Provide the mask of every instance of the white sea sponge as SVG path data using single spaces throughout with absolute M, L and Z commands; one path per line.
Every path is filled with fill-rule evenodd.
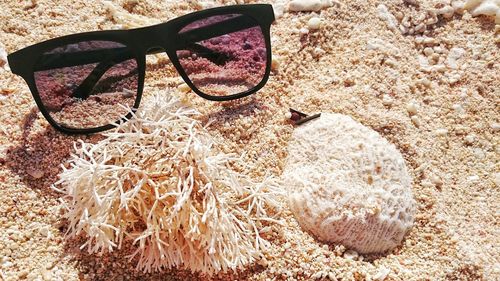
M 302 227 L 323 241 L 338 243 L 362 253 L 378 253 L 387 251 L 397 246 L 414 223 L 415 204 L 411 190 L 411 179 L 406 169 L 403 158 L 398 150 L 376 132 L 364 126 L 345 115 L 324 113 L 321 117 L 297 127 L 294 132 L 288 148 L 289 155 L 286 161 L 283 177 L 284 185 L 290 188 L 290 208 Z
M 277 222 L 273 218 L 278 212 L 279 204 L 275 196 L 279 194 L 277 181 L 269 176 L 261 182 L 255 182 L 246 176 L 233 171 L 228 167 L 229 162 L 242 161 L 234 156 L 218 152 L 208 132 L 199 122 L 192 118 L 198 112 L 181 106 L 176 99 L 168 97 L 146 99 L 143 108 L 130 120 L 113 131 L 105 134 L 106 138 L 95 144 L 80 142 L 75 144 L 76 153 L 69 162 L 69 167 L 60 174 L 60 180 L 52 187 L 64 194 L 64 202 L 69 223 L 67 239 L 82 234 L 89 239 L 82 247 L 93 253 L 120 249 L 123 243 L 132 243 L 137 249 L 131 258 L 138 256 L 138 268 L 148 272 L 173 267 L 184 268 L 209 274 L 240 268 L 256 260 L 269 242 L 261 237 L 261 230 L 270 222 Z
M 496 24 L 500 24 L 500 0 L 467 0 L 464 6 L 464 9 L 468 10 L 471 14 L 473 16 L 484 15 L 495 16 L 495 22 Z

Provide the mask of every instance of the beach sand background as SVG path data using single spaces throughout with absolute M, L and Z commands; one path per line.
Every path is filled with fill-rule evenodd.
M 289 210 L 283 212 L 284 225 L 274 227 L 268 238 L 273 244 L 264 254 L 265 258 L 243 271 L 216 275 L 212 278 L 227 280 L 396 280 L 500 280 L 500 171 L 499 167 L 500 93 L 499 32 L 493 17 L 473 17 L 466 12 L 438 17 L 437 23 L 418 25 L 429 20 L 429 12 L 445 6 L 446 1 L 396 1 L 356 0 L 339 2 L 318 12 L 285 12 L 272 27 L 273 54 L 278 62 L 266 87 L 253 96 L 233 102 L 217 103 L 206 101 L 191 93 L 182 93 L 181 79 L 166 58 L 149 58 L 144 94 L 159 93 L 179 95 L 203 114 L 203 119 L 216 118 L 210 128 L 224 152 L 246 153 L 245 159 L 252 167 L 243 171 L 257 178 L 269 172 L 279 176 L 283 169 L 287 146 L 293 127 L 284 117 L 289 107 L 308 113 L 331 112 L 346 114 L 377 131 L 401 150 L 413 179 L 413 190 L 418 206 L 414 227 L 399 248 L 385 255 L 359 256 L 339 245 L 329 245 L 319 242 L 301 230 Z M 127 248 L 100 256 L 78 250 L 83 240 L 64 241 L 63 236 L 65 229 L 59 194 L 50 189 L 60 171 L 60 166 L 68 158 L 75 140 L 97 141 L 101 136 L 67 136 L 53 130 L 38 113 L 27 84 L 9 71 L 2 70 L 0 78 L 0 280 L 207 280 L 209 277 L 176 270 L 147 274 L 134 270 L 134 262 L 125 258 L 131 251 Z M 37 42 L 72 33 L 124 27 L 116 21 L 100 1 L 18 1 L 0 1 L 0 45 L 9 53 Z M 115 2 L 131 13 L 161 20 L 167 20 L 200 9 L 210 3 L 193 1 L 128 1 Z M 322 18 L 320 29 L 301 32 L 313 15 Z M 385 19 L 382 3 L 395 18 Z M 235 4 L 234 0 L 215 5 Z M 408 27 L 401 31 L 398 24 Z

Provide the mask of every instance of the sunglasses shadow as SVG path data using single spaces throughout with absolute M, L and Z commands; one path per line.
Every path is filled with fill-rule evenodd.
M 36 131 L 35 121 L 38 119 L 38 110 L 35 106 L 25 117 L 21 125 L 22 132 L 21 139 L 19 143 L 8 148 L 6 152 L 5 162 L 5 166 L 9 169 L 16 175 L 18 175 L 26 186 L 42 194 L 39 194 L 46 197 L 59 197 L 57 193 L 49 188 L 57 180 L 57 176 L 62 169 L 61 166 L 69 157 L 73 147 L 73 142 L 79 137 L 65 135 L 48 126 L 44 129 Z
M 268 107 L 255 97 L 251 97 L 248 99 L 241 99 L 223 102 L 221 102 L 222 108 L 214 112 L 210 112 L 201 118 L 203 123 L 211 122 L 209 127 L 217 128 L 221 128 L 225 123 L 234 121 L 243 117 L 252 116 L 256 115 L 256 111 L 266 110 Z

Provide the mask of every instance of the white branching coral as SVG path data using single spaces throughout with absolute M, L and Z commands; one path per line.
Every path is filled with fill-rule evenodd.
M 146 106 L 129 121 L 106 135 L 105 139 L 96 144 L 85 143 L 81 141 L 75 144 L 76 152 L 69 162 L 69 168 L 63 170 L 58 181 L 53 188 L 65 194 L 63 201 L 67 210 L 66 216 L 69 221 L 68 238 L 83 234 L 89 239 L 81 246 L 92 253 L 111 251 L 130 241 L 137 247 L 131 258 L 138 257 L 137 267 L 147 272 L 174 267 L 210 274 L 222 271 L 238 269 L 256 260 L 269 242 L 261 237 L 263 231 L 269 228 L 268 224 L 278 222 L 274 217 L 278 214 L 279 208 L 277 181 L 272 177 L 267 177 L 261 182 L 255 182 L 247 176 L 237 173 L 228 167 L 229 163 L 242 160 L 236 156 L 217 152 L 212 139 L 200 122 L 192 118 L 198 112 L 181 106 L 175 98 L 154 98 L 145 102 Z

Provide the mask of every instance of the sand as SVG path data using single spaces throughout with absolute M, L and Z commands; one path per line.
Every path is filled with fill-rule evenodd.
M 279 176 L 283 168 L 287 144 L 294 126 L 284 118 L 289 106 L 307 113 L 332 112 L 347 114 L 377 131 L 400 149 L 413 179 L 413 190 L 418 206 L 415 225 L 400 247 L 390 253 L 374 256 L 361 256 L 338 245 L 323 245 L 301 229 L 288 209 L 282 213 L 284 225 L 275 227 L 268 237 L 273 246 L 264 253 L 265 258 L 242 272 L 221 274 L 212 278 L 226 280 L 434 280 L 500 280 L 500 216 L 499 121 L 500 73 L 499 34 L 492 17 L 472 17 L 467 13 L 445 13 L 436 20 L 427 11 L 446 8 L 444 4 L 430 1 L 387 1 L 382 7 L 377 0 L 340 2 L 319 12 L 285 13 L 272 27 L 273 54 L 280 61 L 265 88 L 255 95 L 235 102 L 217 103 L 206 101 L 191 93 L 181 93 L 177 88 L 182 81 L 166 59 L 149 59 L 145 93 L 161 90 L 166 94 L 181 95 L 203 114 L 203 120 L 215 119 L 210 128 L 225 152 L 246 153 L 246 161 L 251 164 L 244 172 L 258 178 L 269 172 Z M 125 249 L 101 256 L 88 254 L 79 250 L 80 240 L 64 241 L 66 223 L 62 217 L 58 194 L 49 188 L 71 152 L 74 140 L 97 141 L 101 136 L 67 136 L 53 130 L 39 114 L 26 83 L 8 71 L 0 71 L 0 257 L 0 280 L 209 280 L 207 276 L 173 270 L 161 273 L 145 274 L 134 270 L 134 262 L 126 258 L 130 251 Z M 100 1 L 17 1 L 9 0 L 0 2 L 0 43 L 8 53 L 40 41 L 71 33 L 122 27 L 113 21 Z M 197 10 L 206 2 L 148 1 L 117 1 L 131 13 L 164 20 Z M 314 15 L 321 19 L 320 29 L 307 31 L 307 23 Z

